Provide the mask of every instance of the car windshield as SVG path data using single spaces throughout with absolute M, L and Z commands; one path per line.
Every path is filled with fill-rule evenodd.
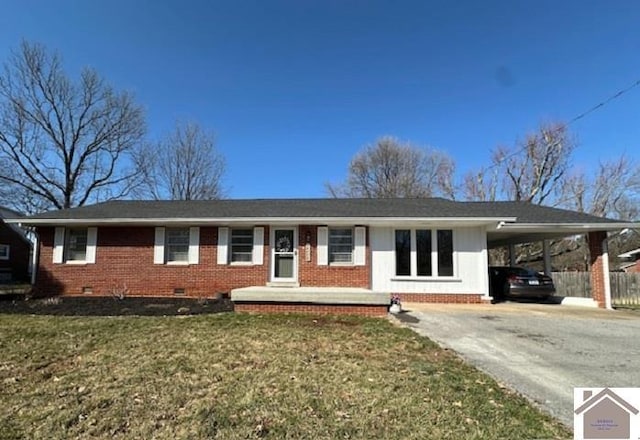
M 510 271 L 513 274 L 517 276 L 526 277 L 532 277 L 537 275 L 537 272 L 533 270 L 525 268 L 511 268 Z

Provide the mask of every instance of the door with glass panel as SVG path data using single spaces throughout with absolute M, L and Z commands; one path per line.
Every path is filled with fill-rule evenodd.
M 297 282 L 297 229 L 293 227 L 277 227 L 272 229 L 272 273 L 271 280 L 278 282 Z

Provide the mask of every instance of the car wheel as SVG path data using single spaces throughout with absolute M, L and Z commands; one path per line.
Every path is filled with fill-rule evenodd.
M 501 300 L 503 301 L 508 297 L 510 290 L 510 286 L 508 282 L 505 282 L 502 289 L 501 296 Z

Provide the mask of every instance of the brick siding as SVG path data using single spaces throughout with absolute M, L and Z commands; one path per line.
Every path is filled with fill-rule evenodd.
M 365 316 L 375 317 L 386 316 L 389 308 L 385 305 L 343 305 L 296 303 L 239 303 L 234 306 L 235 312 L 264 313 L 298 313 L 321 314 L 335 314 L 339 315 L 343 314 Z
M 606 307 L 605 296 L 605 287 L 603 259 L 603 242 L 606 238 L 606 232 L 589 232 L 588 237 L 589 249 L 592 298 L 597 302 L 598 306 L 602 308 Z
M 417 293 L 419 294 L 411 293 L 398 293 L 402 302 L 433 303 L 446 303 L 469 304 L 480 304 L 489 301 L 482 299 L 482 294 L 433 294 Z
M 366 235 L 366 249 L 365 253 L 367 260 L 365 266 L 336 266 L 328 265 L 318 266 L 317 261 L 317 226 L 299 226 L 299 247 L 298 251 L 299 259 L 299 281 L 301 286 L 318 287 L 349 287 L 370 288 L 370 277 L 371 279 L 368 229 Z M 305 248 L 307 240 L 309 240 L 310 248 L 309 262 L 308 262 Z
M 89 287 L 94 295 L 110 295 L 112 292 L 126 288 L 128 296 L 174 296 L 174 288 L 184 289 L 184 297 L 206 297 L 221 293 L 227 293 L 234 288 L 255 285 L 265 285 L 268 277 L 268 246 L 264 247 L 264 265 L 217 265 L 217 227 L 200 227 L 199 265 L 177 265 L 153 264 L 155 229 L 151 227 L 98 227 L 96 263 L 81 265 L 52 263 L 54 228 L 39 228 L 38 232 L 41 240 L 41 249 L 36 287 L 37 293 L 41 295 L 74 294 L 82 294 L 85 287 Z M 268 236 L 268 228 L 265 228 L 265 236 Z
M 40 243 L 39 269 L 36 284 L 36 294 L 41 296 L 58 295 L 83 295 L 83 290 L 90 289 L 93 295 L 110 295 L 124 290 L 128 296 L 174 296 L 174 288 L 184 289 L 185 297 L 207 297 L 219 293 L 227 293 L 235 288 L 266 285 L 270 276 L 269 226 L 264 226 L 265 245 L 262 265 L 217 265 L 217 227 L 200 227 L 199 265 L 153 265 L 155 227 L 100 227 L 98 229 L 96 260 L 95 264 L 78 265 L 72 264 L 56 264 L 52 263 L 53 253 L 54 227 L 38 228 Z M 299 281 L 301 286 L 359 287 L 368 288 L 370 276 L 369 260 L 366 266 L 318 266 L 316 249 L 317 239 L 317 226 L 300 226 L 299 235 L 298 257 L 299 261 Z M 310 261 L 306 261 L 306 238 L 310 240 Z

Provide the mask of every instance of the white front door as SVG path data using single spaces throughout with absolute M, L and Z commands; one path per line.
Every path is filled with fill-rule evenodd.
M 298 273 L 297 250 L 298 240 L 296 227 L 273 227 L 271 235 L 271 247 L 272 251 L 271 266 L 271 280 L 274 282 L 290 282 L 294 283 L 298 281 Z

